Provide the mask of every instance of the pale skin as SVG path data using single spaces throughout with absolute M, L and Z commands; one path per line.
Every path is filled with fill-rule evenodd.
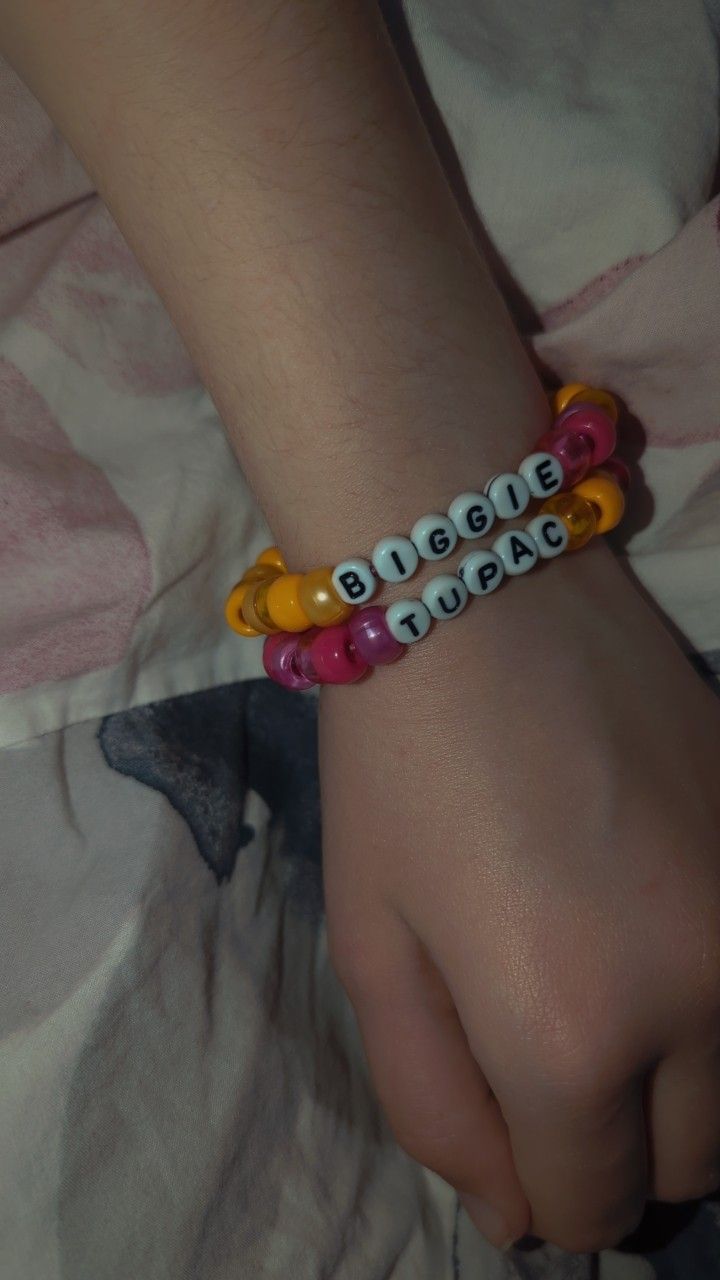
M 320 716 L 325 866 L 331 955 L 354 1006 L 381 1101 L 401 1145 L 459 1189 L 478 1227 L 499 1246 L 530 1231 L 572 1250 L 611 1246 L 636 1225 L 648 1197 L 674 1201 L 700 1196 L 720 1184 L 720 823 L 718 707 L 608 552 L 598 544 L 476 605 L 358 688 L 323 691 Z M 514 464 L 548 423 L 545 397 L 435 158 L 374 8 L 357 0 L 6 0 L 0 15 L 0 49 L 41 99 L 94 178 L 188 345 L 277 538 L 295 566 L 331 563 L 447 504 L 468 482 Z

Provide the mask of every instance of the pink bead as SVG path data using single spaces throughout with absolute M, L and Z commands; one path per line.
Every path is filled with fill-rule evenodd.
M 407 648 L 391 634 L 385 621 L 385 610 L 377 605 L 356 610 L 349 620 L 347 625 L 357 653 L 361 659 L 371 666 L 388 664 L 395 661 Z
M 536 441 L 535 450 L 551 453 L 563 466 L 564 478 L 563 490 L 567 490 L 584 478 L 590 468 L 592 453 L 591 443 L 584 437 L 570 430 L 553 428 Z
M 593 467 L 601 465 L 615 451 L 617 435 L 615 425 L 606 412 L 598 406 L 590 403 L 577 402 L 570 405 L 557 417 L 553 426 L 553 431 L 568 430 L 579 435 L 589 443 L 592 452 L 591 463 Z
M 286 688 L 296 691 L 309 689 L 317 682 L 304 675 L 299 668 L 298 662 L 300 637 L 296 634 L 281 632 L 267 637 L 263 647 L 263 665 L 267 674 L 273 681 Z
M 629 490 L 631 483 L 631 473 L 626 463 L 617 455 L 613 455 L 605 460 L 602 465 L 602 469 L 612 475 L 625 493 Z
M 300 650 L 299 667 L 304 674 L 313 675 L 318 682 L 325 684 L 342 684 L 355 682 L 363 676 L 368 668 L 368 664 L 355 649 L 348 625 L 345 623 L 320 629 L 309 639 L 305 638 Z

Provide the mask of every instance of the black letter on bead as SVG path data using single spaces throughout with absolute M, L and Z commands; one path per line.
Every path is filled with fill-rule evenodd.
M 339 575 L 338 580 L 346 593 L 353 601 L 365 596 L 365 585 L 358 575 L 355 571 L 347 571 Z
M 511 534 L 511 547 L 513 562 L 517 566 L 524 557 L 529 557 L 534 561 L 537 553 L 532 549 L 520 538 L 514 534 Z
M 506 491 L 509 498 L 515 511 L 518 511 L 520 506 L 514 487 L 512 483 L 508 483 L 506 487 Z
M 550 519 L 543 523 L 541 531 L 542 535 L 546 542 L 551 548 L 555 548 L 561 545 L 563 540 L 559 530 L 558 530 L 554 519 Z M 555 530 L 559 535 L 554 539 L 549 535 L 551 530 Z
M 437 599 L 439 604 L 443 611 L 447 616 L 451 616 L 460 608 L 462 603 L 460 595 L 456 587 L 452 588 L 453 603 L 449 608 L 444 598 L 441 594 Z
M 490 585 L 498 575 L 499 571 L 497 564 L 491 561 L 487 562 L 478 569 L 478 578 L 479 584 L 483 592 L 487 591 Z
M 398 571 L 402 576 L 403 578 L 407 576 L 407 570 L 397 550 L 393 550 L 390 554 L 390 557 L 393 561 Z
M 545 459 L 535 469 L 536 476 L 541 486 L 545 492 L 554 491 L 557 486 L 557 482 L 553 474 L 553 467 L 549 460 Z
M 415 615 L 411 613 L 399 620 L 401 626 L 407 626 L 412 635 L 416 638 L 420 637 L 420 632 L 414 620 Z
M 441 528 L 436 528 L 429 533 L 428 541 L 430 548 L 435 555 L 440 556 L 447 552 L 450 548 L 450 540 L 445 530 Z
M 476 505 L 468 509 L 466 516 L 468 526 L 474 533 L 481 534 L 487 526 L 487 516 L 485 511 L 480 505 Z

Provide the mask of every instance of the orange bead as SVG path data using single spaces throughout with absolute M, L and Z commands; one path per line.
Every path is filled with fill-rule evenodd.
M 248 637 L 254 637 L 261 633 L 246 623 L 242 615 L 242 607 L 243 599 L 248 589 L 247 583 L 239 582 L 228 595 L 225 607 L 225 618 L 229 626 L 238 634 Z
M 579 402 L 596 404 L 604 410 L 611 419 L 614 425 L 618 423 L 618 410 L 616 402 L 611 394 L 604 390 L 591 387 L 583 384 L 573 383 L 562 388 L 556 393 L 553 404 L 557 415 L 571 405 Z
M 303 632 L 309 629 L 312 624 L 300 603 L 299 590 L 303 574 L 283 574 L 269 584 L 266 599 L 268 612 L 272 621 L 280 630 L 290 632 Z
M 574 486 L 571 492 L 582 497 L 596 508 L 597 522 L 597 533 L 602 534 L 607 533 L 616 527 L 622 518 L 625 508 L 624 494 L 616 480 L 608 474 L 592 470 L 581 482 Z
M 287 565 L 280 549 L 274 545 L 265 549 L 257 558 L 256 565 L 266 565 L 275 568 L 280 574 L 287 574 Z
M 551 406 L 556 416 L 563 412 L 570 402 L 572 398 L 580 392 L 591 390 L 583 384 L 577 382 L 564 385 L 553 393 L 551 399 Z
M 594 535 L 597 529 L 597 520 L 595 509 L 592 504 L 574 491 L 567 493 L 559 493 L 549 498 L 542 505 L 539 511 L 557 516 L 565 525 L 569 533 L 568 551 L 581 549 Z
M 243 576 L 242 581 L 247 584 L 254 584 L 266 581 L 272 581 L 279 575 L 280 571 L 274 567 L 266 564 L 262 565 L 256 564 L 249 568 Z
M 273 622 L 267 610 L 266 599 L 267 591 L 272 582 L 265 581 L 255 584 L 249 584 L 243 599 L 241 608 L 244 621 L 258 633 L 268 635 L 275 634 L 279 629 Z
M 337 624 L 346 620 L 353 613 L 353 606 L 343 602 L 335 591 L 332 581 L 333 568 L 325 566 L 314 570 L 303 576 L 298 589 L 299 602 L 307 617 L 313 625 L 324 627 Z

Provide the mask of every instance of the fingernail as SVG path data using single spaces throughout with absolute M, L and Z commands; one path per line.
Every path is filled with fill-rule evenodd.
M 495 1207 L 480 1198 L 462 1192 L 459 1197 L 472 1221 L 481 1234 L 493 1245 L 497 1248 L 504 1251 L 510 1248 L 514 1242 L 514 1238 L 504 1217 Z

